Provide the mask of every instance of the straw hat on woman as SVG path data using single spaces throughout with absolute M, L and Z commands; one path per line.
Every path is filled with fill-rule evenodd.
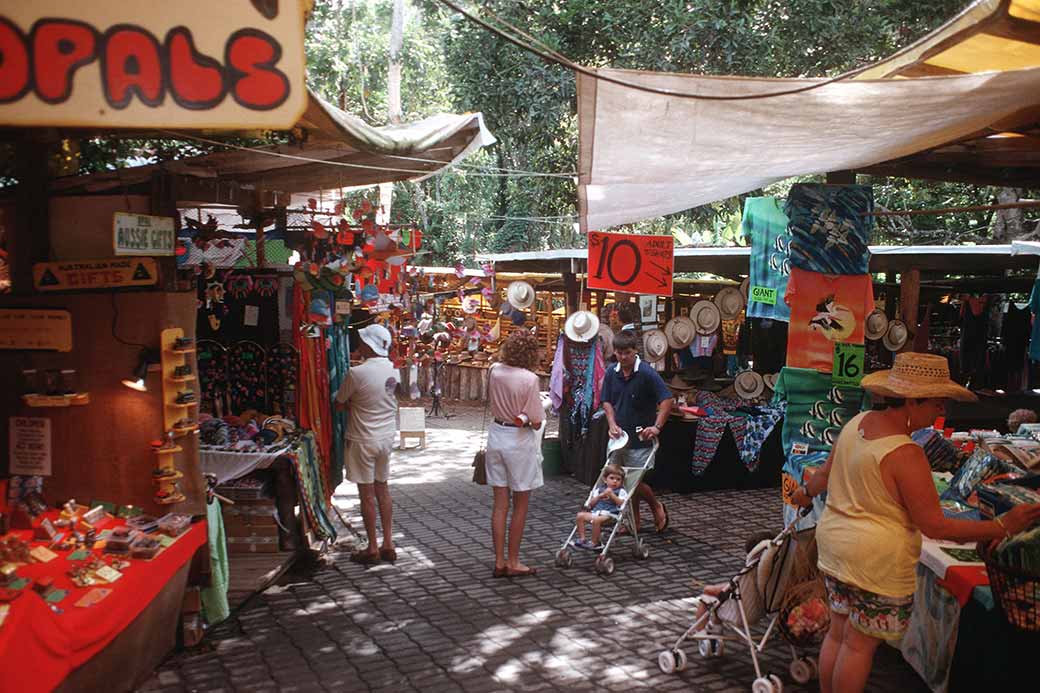
M 905 632 L 911 614 L 922 533 L 930 538 L 963 542 L 998 540 L 1022 531 L 1040 519 L 1040 505 L 1020 505 L 994 520 L 978 521 L 946 518 L 941 510 L 927 457 L 908 434 L 932 424 L 944 412 L 946 400 L 973 401 L 976 395 L 950 379 L 947 359 L 940 356 L 909 352 L 897 354 L 892 369 L 864 376 L 860 386 L 884 401 L 883 408 L 857 415 L 844 426 L 825 465 L 795 495 L 795 502 L 807 506 L 814 495 L 827 491 L 826 506 L 816 530 L 820 570 L 824 573 L 831 613 L 830 627 L 819 656 L 821 691 L 862 691 L 871 670 L 874 652 L 881 640 L 896 640 Z

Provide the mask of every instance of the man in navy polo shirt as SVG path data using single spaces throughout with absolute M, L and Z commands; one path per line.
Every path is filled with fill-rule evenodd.
M 625 449 L 628 458 L 622 462 L 626 466 L 642 466 L 652 448 L 652 439 L 658 436 L 671 410 L 673 402 L 670 390 L 653 367 L 639 358 L 636 349 L 638 338 L 632 330 L 624 330 L 614 336 L 613 345 L 617 364 L 608 368 L 603 381 L 600 400 L 608 422 L 610 436 L 617 439 L 623 431 L 628 434 L 629 442 Z M 641 500 L 649 503 L 653 511 L 656 531 L 660 533 L 667 529 L 669 520 L 665 505 L 657 500 L 650 486 L 642 481 L 634 491 L 636 506 L 634 515 L 637 529 L 640 521 L 639 505 Z

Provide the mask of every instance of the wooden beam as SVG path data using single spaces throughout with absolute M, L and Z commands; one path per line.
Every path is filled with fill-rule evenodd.
M 861 216 L 897 216 L 930 215 L 953 213 L 1000 210 L 1005 209 L 1019 209 L 1040 207 L 1040 200 L 1021 200 L 1014 203 L 1004 203 L 1000 204 L 936 208 L 912 210 L 891 210 L 868 212 L 862 213 Z
M 918 311 L 920 296 L 920 269 L 913 268 L 903 273 L 900 278 L 900 313 L 909 330 L 909 337 L 905 345 L 901 348 L 899 352 L 912 351 L 914 339 L 918 332 Z
M 960 75 L 965 73 L 952 69 L 930 64 L 924 62 L 920 62 L 910 65 L 894 74 L 901 76 L 910 78 L 917 77 L 943 76 Z
M 968 183 L 973 185 L 1019 187 L 1033 188 L 1040 187 L 1040 171 L 1031 169 L 1023 170 L 1011 168 L 992 170 L 979 169 L 968 165 L 956 166 L 930 165 L 916 162 L 911 159 L 883 163 L 859 169 L 861 173 L 892 177 Z
M 26 296 L 33 294 L 33 263 L 49 260 L 49 210 L 48 193 L 50 176 L 49 167 L 51 140 L 47 138 L 31 138 L 27 136 L 16 144 L 16 175 L 18 179 L 14 229 L 8 238 L 9 260 L 13 294 Z
M 828 172 L 826 175 L 826 184 L 832 184 L 850 185 L 856 183 L 856 171 L 844 170 L 842 171 L 838 171 Z

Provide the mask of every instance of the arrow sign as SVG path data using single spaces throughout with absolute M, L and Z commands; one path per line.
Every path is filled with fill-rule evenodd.
M 587 286 L 591 289 L 602 289 L 640 294 L 671 296 L 674 261 L 674 241 L 671 236 L 651 235 L 616 234 L 590 231 L 588 235 L 588 275 Z

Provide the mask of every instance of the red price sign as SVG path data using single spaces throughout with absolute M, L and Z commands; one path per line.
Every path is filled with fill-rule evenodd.
M 674 240 L 671 236 L 618 234 L 589 231 L 588 236 L 588 275 L 587 286 L 591 289 L 604 289 L 639 294 L 672 295 L 672 287 L 674 251 Z

